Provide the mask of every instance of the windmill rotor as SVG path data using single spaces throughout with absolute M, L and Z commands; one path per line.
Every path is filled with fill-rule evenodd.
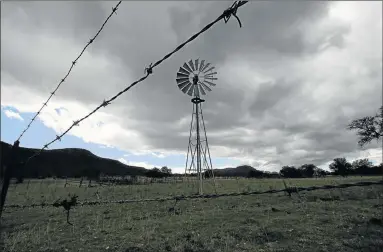
M 190 60 L 182 65 L 179 69 L 176 76 L 176 82 L 179 89 L 184 93 L 190 96 L 194 96 L 198 97 L 201 95 L 207 95 L 207 93 L 212 91 L 212 87 L 217 86 L 213 81 L 217 80 L 216 76 L 217 72 L 212 71 L 216 68 L 209 63 L 205 63 L 205 60 L 195 59 L 197 60 Z

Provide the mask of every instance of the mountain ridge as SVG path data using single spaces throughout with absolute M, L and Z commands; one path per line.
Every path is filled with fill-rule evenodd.
M 100 157 L 85 149 L 77 148 L 65 148 L 59 149 L 45 150 L 37 157 L 28 162 L 25 167 L 21 165 L 23 171 L 24 177 L 52 177 L 50 176 L 65 177 L 98 176 L 101 172 L 106 175 L 119 175 L 123 176 L 128 175 L 139 175 L 144 176 L 148 170 L 142 167 L 136 166 L 130 166 L 113 159 Z M 34 148 L 20 147 L 18 155 L 15 161 L 17 163 L 25 162 L 27 158 L 33 155 L 40 150 Z M 9 156 L 12 145 L 5 142 L 1 141 L 1 160 L 2 164 L 6 164 Z

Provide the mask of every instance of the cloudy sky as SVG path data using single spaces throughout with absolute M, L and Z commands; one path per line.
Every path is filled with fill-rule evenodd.
M 358 147 L 356 133 L 344 130 L 351 120 L 376 113 L 382 101 L 382 2 L 250 2 L 237 11 L 243 25 L 240 29 L 235 18 L 220 22 L 154 70 L 147 80 L 132 89 L 82 123 L 50 148 L 75 147 L 86 148 L 98 155 L 149 168 L 166 165 L 179 173 L 184 169 L 192 107 L 189 97 L 180 92 L 175 83 L 176 71 L 187 60 L 200 58 L 212 63 L 218 71 L 217 86 L 207 96 L 203 108 L 213 164 L 216 168 L 249 164 L 260 169 L 275 171 L 286 165 L 300 165 L 311 162 L 325 169 L 331 160 L 337 157 L 345 157 L 349 159 L 368 158 L 375 162 L 382 162 L 381 143 L 372 143 L 362 150 Z M 223 12 L 232 2 L 188 2 L 184 1 L 160 2 L 133 2 L 125 1 L 95 41 L 79 60 L 71 74 L 21 141 L 21 146 L 39 148 L 70 126 L 72 122 L 84 116 L 106 99 L 111 97 L 144 74 L 145 67 L 161 58 Z M 79 2 L 75 1 L 45 2 L 1 2 L 1 140 L 11 143 L 15 140 L 69 69 L 71 63 L 89 40 L 98 30 L 117 2 Z

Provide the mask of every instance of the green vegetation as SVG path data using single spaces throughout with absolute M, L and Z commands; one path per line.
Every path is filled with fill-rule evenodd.
M 22 209 L 5 208 L 1 235 L 6 251 L 183 251 L 348 251 L 382 251 L 383 247 L 382 199 L 383 195 L 382 185 L 374 186 L 304 192 L 290 196 L 282 193 L 265 195 L 229 197 L 181 201 L 151 202 L 75 207 L 70 214 L 70 221 L 73 225 L 67 224 L 66 211 L 61 207 L 54 207 Z M 168 178 L 170 182 L 143 185 L 97 186 L 88 187 L 88 182 L 79 188 L 79 180 L 56 180 L 50 179 L 25 181 L 21 184 L 11 184 L 6 204 L 52 203 L 59 198 L 68 198 L 68 194 L 76 194 L 78 201 L 91 200 L 112 200 L 163 197 L 174 195 L 190 195 L 197 191 L 197 184 L 193 182 L 177 183 Z M 217 193 L 253 191 L 262 191 L 272 189 L 280 189 L 285 187 L 281 179 L 226 179 L 217 181 Z M 381 177 L 329 177 L 324 178 L 286 179 L 286 185 L 303 187 L 318 185 L 352 183 L 362 181 L 379 181 Z M 206 181 L 205 193 L 214 193 L 212 182 Z

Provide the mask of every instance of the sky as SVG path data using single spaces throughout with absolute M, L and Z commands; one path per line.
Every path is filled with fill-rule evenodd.
M 358 146 L 356 133 L 345 129 L 353 119 L 376 114 L 382 102 L 382 2 L 353 2 L 305 1 L 287 2 L 253 1 L 236 11 L 243 25 L 240 29 L 236 19 L 232 18 L 226 23 L 222 20 L 156 68 L 148 78 L 118 98 L 110 105 L 100 110 L 72 130 L 59 142 L 54 143 L 50 148 L 85 148 L 100 156 L 116 159 L 124 163 L 148 168 L 167 166 L 175 172 L 184 172 L 192 108 L 190 98 L 178 89 L 175 80 L 179 67 L 191 59 L 203 59 L 215 66 L 218 73 L 215 88 L 204 99 L 203 110 L 212 160 L 214 168 L 234 167 L 243 164 L 270 171 L 277 171 L 284 165 L 300 165 L 310 163 L 326 169 L 334 158 L 345 157 L 350 161 L 361 158 L 368 158 L 375 163 L 382 163 L 382 143 L 373 142 L 364 148 Z M 145 67 L 161 58 L 221 14 L 233 2 L 221 1 L 152 1 L 123 1 L 95 41 L 87 49 L 69 76 L 21 140 L 20 145 L 25 147 L 40 148 L 65 130 L 75 121 L 144 75 Z M 1 1 L 1 140 L 10 143 L 14 142 L 33 116 L 67 72 L 71 64 L 86 44 L 96 33 L 117 2 L 107 1 L 40 1 Z

